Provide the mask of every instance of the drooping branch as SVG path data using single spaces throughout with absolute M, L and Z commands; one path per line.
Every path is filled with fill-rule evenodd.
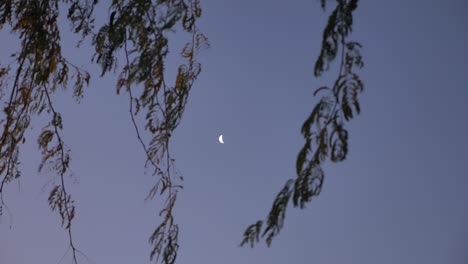
M 60 34 L 57 23 L 61 3 L 69 6 L 67 17 L 71 23 L 72 31 L 81 36 L 78 46 L 87 36 L 91 36 L 95 50 L 94 61 L 101 65 L 103 75 L 115 69 L 118 52 L 125 45 L 126 63 L 117 86 L 117 92 L 123 85 L 127 89 L 130 99 L 130 115 L 139 141 L 146 155 L 146 167 L 153 167 L 153 174 L 158 176 L 158 181 L 148 194 L 148 198 L 152 198 L 156 193 L 166 195 L 165 206 L 160 212 L 164 220 L 156 230 L 163 230 L 161 234 L 157 233 L 149 239 L 155 245 L 150 257 L 162 255 L 164 263 L 172 263 L 176 260 L 178 246 L 177 242 L 178 228 L 173 219 L 173 210 L 178 192 L 183 186 L 175 181 L 183 179 L 176 170 L 168 148 L 171 135 L 178 125 L 182 117 L 191 87 L 201 71 L 201 67 L 195 58 L 200 50 L 207 47 L 207 38 L 196 28 L 196 22 L 201 15 L 200 0 L 162 1 L 113 1 L 110 5 L 110 20 L 95 33 L 93 13 L 97 0 L 57 0 L 43 1 L 0 1 L 0 29 L 7 23 L 18 34 L 22 44 L 22 50 L 15 54 L 17 64 L 15 81 L 10 91 L 10 99 L 4 111 L 6 118 L 2 121 L 3 129 L 0 140 L 0 174 L 2 178 L 0 186 L 0 214 L 6 207 L 3 197 L 3 191 L 7 182 L 21 175 L 18 167 L 19 143 L 25 142 L 24 133 L 33 117 L 46 112 L 52 115 L 52 121 L 44 127 L 38 139 L 39 148 L 42 154 L 42 160 L 39 166 L 39 172 L 47 165 L 60 176 L 60 183 L 53 188 L 49 197 L 49 203 L 53 210 L 57 209 L 62 219 L 62 223 L 69 232 L 69 240 L 73 253 L 73 262 L 77 262 L 76 253 L 80 253 L 73 244 L 71 225 L 74 214 L 73 202 L 65 187 L 70 157 L 61 136 L 62 122 L 60 114 L 53 109 L 52 98 L 58 87 L 67 88 L 69 79 L 74 77 L 73 96 L 79 101 L 83 96 L 83 88 L 89 84 L 90 75 L 62 56 L 60 42 Z M 165 76 L 165 63 L 169 48 L 169 35 L 178 24 L 191 36 L 191 40 L 184 48 L 181 55 L 187 62 L 178 67 L 174 85 L 168 85 Z M 144 119 L 145 123 L 140 127 L 135 117 L 140 110 L 145 114 Z M 150 141 L 145 143 L 142 136 L 143 129 L 151 135 Z M 133 95 L 132 87 L 142 87 L 141 95 Z M 0 83 L 3 88 L 2 76 L 8 74 L 10 66 L 1 71 Z M 74 74 L 70 77 L 70 70 L 74 70 Z
M 301 132 L 305 140 L 305 144 L 298 154 L 296 165 L 297 178 L 289 180 L 276 197 L 267 218 L 266 225 L 262 231 L 263 221 L 258 221 L 254 224 L 249 226 L 245 231 L 240 245 L 242 246 L 248 243 L 252 247 L 259 241 L 259 237 L 266 237 L 266 242 L 269 247 L 274 238 L 278 235 L 284 224 L 286 210 L 291 199 L 294 207 L 304 208 L 315 197 L 319 195 L 323 187 L 324 175 L 322 164 L 328 160 L 335 162 L 343 161 L 346 157 L 348 152 L 348 133 L 344 126 L 346 122 L 353 118 L 355 114 L 359 114 L 360 110 L 358 96 L 363 89 L 363 84 L 359 77 L 354 71 L 354 67 L 362 68 L 363 64 L 360 52 L 361 44 L 347 40 L 352 30 L 353 12 L 357 7 L 358 0 L 337 0 L 337 5 L 330 15 L 323 33 L 322 48 L 315 65 L 315 77 L 321 76 L 323 72 L 328 70 L 331 62 L 340 54 L 340 63 L 338 76 L 332 88 L 325 86 L 316 89 L 313 96 L 320 98 L 302 127 Z M 323 0 L 320 5 L 324 8 L 327 1 Z
M 55 168 L 58 172 L 60 177 L 60 185 L 56 185 L 50 193 L 48 200 L 52 210 L 58 209 L 60 215 L 62 220 L 62 226 L 65 225 L 65 228 L 68 232 L 69 244 L 72 251 L 73 262 L 76 264 L 78 263 L 76 255 L 77 250 L 74 244 L 72 233 L 72 223 L 75 213 L 75 207 L 70 195 L 66 192 L 65 176 L 69 167 L 70 161 L 70 155 L 65 149 L 64 143 L 59 131 L 62 129 L 62 119 L 60 114 L 54 109 L 53 104 L 46 86 L 43 86 L 44 95 L 46 95 L 48 107 L 52 114 L 52 120 L 48 126 L 53 126 L 53 133 L 50 130 L 44 129 L 39 139 L 39 147 L 42 148 L 44 155 L 48 159 L 43 159 L 41 165 L 48 161 L 53 157 L 58 155 L 59 159 L 55 161 Z M 48 144 L 52 139 L 52 137 L 56 137 L 57 142 L 56 148 L 48 149 Z
M 158 195 L 165 196 L 163 208 L 158 213 L 163 219 L 150 237 L 149 241 L 153 246 L 150 256 L 151 260 L 161 261 L 165 263 L 174 263 L 177 257 L 179 228 L 174 219 L 173 212 L 178 191 L 182 189 L 182 185 L 177 182 L 183 179 L 174 167 L 174 159 L 170 156 L 169 143 L 172 134 L 180 122 L 190 90 L 201 69 L 200 65 L 196 60 L 197 53 L 202 49 L 207 47 L 207 39 L 196 27 L 195 21 L 201 15 L 201 11 L 198 0 L 153 3 L 136 1 L 115 3 L 111 6 L 109 20 L 107 24 L 102 27 L 94 40 L 96 51 L 95 57 L 96 62 L 100 63 L 104 74 L 115 67 L 116 55 L 119 50 L 123 49 L 125 63 L 116 86 L 118 95 L 123 87 L 129 95 L 129 112 L 131 121 L 136 133 L 137 138 L 146 156 L 146 167 L 152 169 L 152 174 L 157 177 L 156 183 L 150 190 L 146 199 L 150 199 Z M 169 85 L 166 80 L 165 65 L 168 48 L 170 29 L 176 25 L 178 21 L 182 21 L 182 29 L 191 35 L 191 41 L 183 48 L 181 56 L 188 61 L 179 66 L 174 85 Z M 151 135 L 149 142 L 145 142 L 142 135 L 143 129 Z M 143 113 L 145 124 L 141 127 L 136 116 Z M 133 92 L 137 87 L 144 90 L 139 96 Z M 134 12 L 142 12 L 141 16 L 135 16 Z
M 38 170 L 42 171 L 45 165 L 50 165 L 50 169 L 59 175 L 60 183 L 52 189 L 48 200 L 52 210 L 57 210 L 61 216 L 62 224 L 68 232 L 69 242 L 73 255 L 73 262 L 77 263 L 76 253 L 84 254 L 77 250 L 72 238 L 71 224 L 75 210 L 70 195 L 65 188 L 65 177 L 68 171 L 70 156 L 64 145 L 60 132 L 62 125 L 61 115 L 53 108 L 51 94 L 55 93 L 58 87 L 66 88 L 70 77 L 70 67 L 75 70 L 72 76 L 75 80 L 73 91 L 74 97 L 79 100 L 83 93 L 83 87 L 89 84 L 90 77 L 88 73 L 77 67 L 62 56 L 60 42 L 60 32 L 57 24 L 59 1 L 42 1 L 1 1 L 0 6 L 0 29 L 7 22 L 12 29 L 12 34 L 17 34 L 21 42 L 21 50 L 12 55 L 16 61 L 16 66 L 13 85 L 9 89 L 9 98 L 4 109 L 5 118 L 1 120 L 3 127 L 0 139 L 0 174 L 2 178 L 0 186 L 0 197 L 1 207 L 6 207 L 3 194 L 6 183 L 21 176 L 18 159 L 20 151 L 20 144 L 25 143 L 26 139 L 24 135 L 32 119 L 46 112 L 52 114 L 52 121 L 44 128 L 37 141 L 42 155 L 42 160 Z M 7 90 L 8 84 L 0 81 L 1 90 Z M 49 146 L 55 141 L 55 146 Z M 7 69 L 14 68 L 9 65 Z

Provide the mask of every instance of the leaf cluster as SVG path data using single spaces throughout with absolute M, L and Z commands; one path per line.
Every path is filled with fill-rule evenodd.
M 75 208 L 73 204 L 73 201 L 70 195 L 67 195 L 62 186 L 56 185 L 52 190 L 49 195 L 48 202 L 53 211 L 57 209 L 62 219 L 62 226 L 65 226 L 65 229 L 70 229 L 72 220 L 73 220 L 75 213 Z

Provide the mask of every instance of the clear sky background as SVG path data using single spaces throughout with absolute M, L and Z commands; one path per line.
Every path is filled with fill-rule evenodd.
M 320 85 L 331 83 L 334 74 L 318 80 L 313 77 L 313 67 L 320 48 L 322 31 L 332 6 L 324 14 L 318 1 L 306 0 L 297 1 L 247 0 L 230 1 L 202 0 L 203 14 L 200 25 L 213 46 L 202 54 L 203 72 L 194 86 L 182 122 L 172 137 L 172 153 L 185 180 L 185 188 L 178 197 L 175 214 L 181 228 L 178 263 L 247 263 L 388 264 L 392 263 L 459 264 L 468 263 L 468 183 L 467 162 L 468 64 L 467 3 L 461 0 L 441 1 L 361 1 L 355 16 L 353 39 L 362 42 L 365 66 L 360 74 L 366 86 L 361 98 L 362 113 L 348 125 L 350 136 L 350 154 L 344 163 L 327 165 L 323 192 L 306 210 L 288 209 L 285 227 L 269 249 L 264 243 L 253 249 L 238 247 L 246 226 L 267 215 L 276 194 L 288 178 L 294 177 L 296 156 L 303 144 L 300 128 L 315 103 L 312 93 Z M 161 203 L 156 199 L 145 203 L 144 198 L 156 179 L 144 172 L 144 155 L 136 138 L 128 113 L 128 97 L 115 94 L 115 75 L 101 79 L 93 78 L 81 104 L 74 104 L 69 91 L 56 97 L 56 109 L 62 113 L 64 121 L 64 139 L 71 149 L 75 183 L 68 188 L 76 202 L 77 215 L 74 221 L 75 244 L 97 264 L 150 263 L 148 237 L 160 221 L 158 214 Z M 21 150 L 23 177 L 7 186 L 5 197 L 13 215 L 12 228 L 5 213 L 0 224 L 0 264 L 58 263 L 68 247 L 67 234 L 60 225 L 60 217 L 47 206 L 47 198 L 54 175 L 40 175 L 36 172 L 40 157 L 35 138 L 46 119 L 34 123 L 29 142 Z M 74 47 L 74 38 L 64 35 L 63 51 L 70 59 L 98 76 L 99 68 L 89 62 L 92 51 L 86 44 L 79 52 Z M 7 32 L 1 32 L 1 63 L 9 61 L 8 52 L 17 48 L 17 41 Z M 97 9 L 98 22 L 108 17 L 106 10 Z M 225 145 L 217 143 L 219 134 L 224 134 Z M 69 253 L 61 263 L 70 263 L 71 257 Z M 177 48 L 184 43 L 176 39 Z

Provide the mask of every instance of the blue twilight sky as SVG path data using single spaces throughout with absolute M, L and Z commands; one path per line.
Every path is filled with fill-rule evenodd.
M 242 233 L 247 225 L 265 217 L 275 196 L 287 178 L 294 177 L 296 156 L 303 143 L 300 127 L 315 103 L 312 93 L 316 87 L 332 82 L 333 74 L 317 80 L 313 78 L 313 67 L 320 48 L 321 36 L 329 12 L 322 12 L 318 1 L 239 0 L 235 1 L 202 0 L 203 16 L 200 25 L 213 46 L 202 54 L 203 72 L 193 88 L 183 120 L 173 136 L 171 147 L 179 169 L 185 177 L 185 188 L 178 198 L 175 215 L 181 227 L 178 263 L 247 263 L 388 264 L 392 263 L 459 264 L 468 263 L 468 181 L 467 164 L 468 64 L 467 3 L 461 0 L 441 1 L 361 1 L 355 16 L 353 39 L 362 42 L 365 67 L 360 74 L 366 86 L 361 99 L 363 113 L 350 123 L 350 154 L 345 162 L 325 167 L 326 176 L 323 193 L 304 210 L 288 209 L 285 227 L 269 249 L 263 243 L 254 249 L 238 247 Z M 56 96 L 56 108 L 64 117 L 64 139 L 72 151 L 72 169 L 76 175 L 69 189 L 76 201 L 77 211 L 74 227 L 76 245 L 98 264 L 150 263 L 148 237 L 160 220 L 157 215 L 160 208 L 159 200 L 143 201 L 155 180 L 143 170 L 144 156 L 135 136 L 129 117 L 127 96 L 115 94 L 115 76 L 94 78 L 81 104 L 74 104 L 69 92 Z M 13 214 L 12 228 L 4 214 L 0 228 L 0 264 L 58 263 L 67 249 L 67 234 L 60 226 L 59 215 L 51 212 L 46 202 L 54 175 L 36 174 L 39 158 L 35 138 L 45 119 L 41 119 L 34 123 L 30 141 L 21 150 L 23 178 L 8 185 L 5 198 Z M 70 60 L 85 67 L 97 77 L 100 69 L 89 61 L 92 50 L 86 44 L 79 52 L 74 47 L 74 38 L 65 34 L 63 48 Z M 0 63 L 9 62 L 8 53 L 18 47 L 15 39 L 5 31 L 0 36 Z M 101 8 L 96 12 L 98 22 L 108 17 L 107 12 Z M 225 145 L 217 143 L 219 134 L 224 134 Z M 179 48 L 184 42 L 176 37 L 174 44 Z M 71 263 L 69 253 L 60 263 Z

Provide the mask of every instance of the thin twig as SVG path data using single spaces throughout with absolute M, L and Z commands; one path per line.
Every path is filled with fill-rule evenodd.
M 60 156 L 62 167 L 60 173 L 59 172 L 61 182 L 61 186 L 64 197 L 67 199 L 68 195 L 66 190 L 64 176 L 68 165 L 64 166 L 67 162 L 65 161 L 64 144 L 62 140 L 56 123 L 52 121 L 54 128 L 54 133 L 57 137 L 58 142 L 60 151 Z M 68 220 L 66 229 L 68 230 L 69 244 L 72 250 L 73 260 L 74 264 L 78 264 L 76 254 L 78 250 L 76 248 L 74 244 L 72 233 L 72 228 L 71 224 L 72 218 L 70 213 L 71 209 L 68 207 L 68 203 L 66 201 L 64 204 L 65 210 Z M 43 87 L 44 92 L 45 92 L 49 107 L 53 114 L 54 118 L 58 115 L 54 108 L 48 91 L 45 85 Z

